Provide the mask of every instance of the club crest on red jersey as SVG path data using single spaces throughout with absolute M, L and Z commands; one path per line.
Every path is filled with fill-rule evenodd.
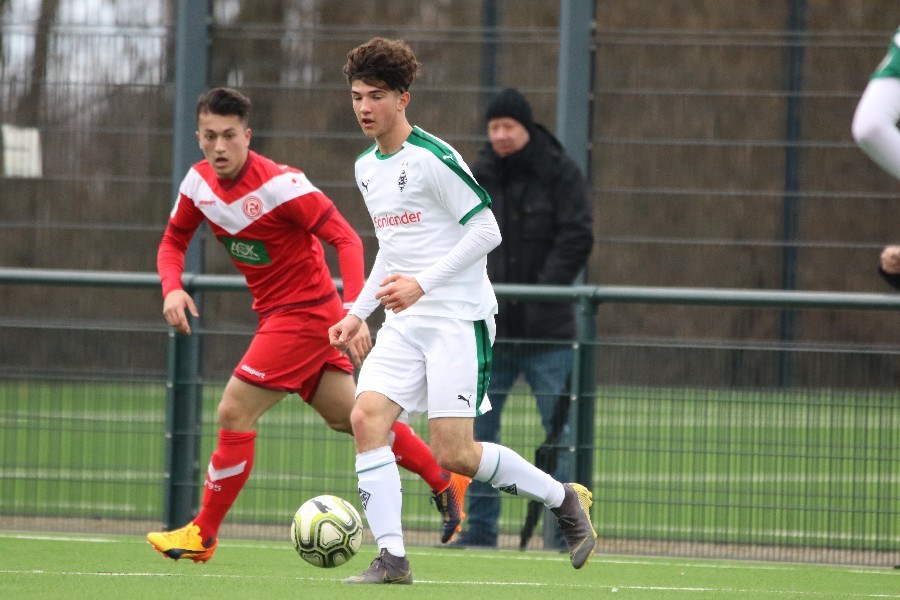
M 262 203 L 261 199 L 255 196 L 249 196 L 243 200 L 242 208 L 244 215 L 251 219 L 255 219 L 262 213 Z

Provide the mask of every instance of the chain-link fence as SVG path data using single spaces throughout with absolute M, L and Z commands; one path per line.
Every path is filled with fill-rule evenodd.
M 876 270 L 878 250 L 893 238 L 897 184 L 856 149 L 848 133 L 854 105 L 896 27 L 895 3 L 889 0 L 661 1 L 596 1 L 592 43 L 590 165 L 597 242 L 586 276 L 590 284 L 883 292 Z M 172 172 L 177 5 L 173 0 L 0 0 L 0 222 L 2 267 L 154 271 L 157 244 L 172 203 L 171 186 L 184 174 Z M 485 139 L 481 112 L 486 98 L 504 86 L 517 86 L 530 98 L 537 120 L 553 130 L 557 117 L 561 3 L 532 0 L 393 0 L 362 3 L 348 0 L 214 0 L 209 3 L 207 84 L 237 86 L 254 99 L 253 148 L 302 169 L 328 194 L 365 239 L 369 265 L 374 255 L 374 236 L 352 178 L 353 159 L 369 144 L 354 122 L 341 69 L 347 50 L 375 35 L 406 38 L 423 63 L 409 112 L 413 122 L 451 142 L 470 162 Z M 686 436 L 714 435 L 687 423 L 734 421 L 759 423 L 759 429 L 734 429 L 750 462 L 760 449 L 786 441 L 765 432 L 771 420 L 868 423 L 843 413 L 855 390 L 876 399 L 869 411 L 896 433 L 896 346 L 900 324 L 891 312 L 697 307 L 650 304 L 601 305 L 598 315 L 597 389 L 691 388 L 659 399 L 654 392 L 613 392 L 610 411 L 634 407 L 643 418 L 617 431 L 614 420 L 598 423 L 599 447 L 678 419 Z M 35 403 L 42 414 L 72 415 L 62 428 L 95 421 L 57 404 L 67 391 L 25 391 L 22 382 L 81 381 L 125 382 L 125 390 L 98 393 L 97 415 L 109 411 L 116 395 L 132 396 L 135 410 L 157 412 L 163 399 L 157 384 L 166 367 L 159 294 L 148 290 L 98 289 L 59 290 L 37 286 L 0 286 L 0 365 L 4 374 L 4 417 L 14 430 Z M 203 347 L 203 374 L 214 387 L 241 353 L 254 320 L 246 294 L 209 294 L 204 303 L 204 326 L 210 333 Z M 58 455 L 74 451 L 22 435 L 2 441 L 9 457 L 47 446 Z M 642 461 L 698 443 L 660 429 L 658 435 L 676 446 L 654 445 L 646 435 Z M 714 531 L 720 521 L 694 521 L 687 507 L 680 514 L 659 513 L 675 532 L 689 523 Z M 225 252 L 207 239 L 206 271 L 232 274 Z M 679 475 L 680 481 L 715 504 L 721 493 L 699 475 Z M 763 523 L 769 532 L 782 526 L 753 511 L 729 513 L 721 519 Z M 138 518 L 154 518 L 147 488 L 136 487 Z M 897 471 L 896 448 L 874 460 L 882 475 Z M 823 499 L 844 489 L 804 483 L 801 491 Z M 749 414 L 740 409 L 747 392 L 766 396 Z M 606 481 L 631 486 L 627 463 Z M 811 416 L 808 393 L 832 408 Z M 622 536 L 634 533 L 618 508 L 607 506 L 620 522 Z M 834 435 L 824 433 L 808 442 L 824 452 Z M 767 544 L 767 537 L 725 538 L 729 542 Z M 159 430 L 152 426 L 136 438 L 151 445 Z M 896 552 L 896 508 L 888 508 L 893 543 Z M 40 419 L 28 421 L 35 431 L 58 427 Z M 870 459 L 843 456 L 851 471 Z M 739 493 L 746 482 L 734 480 L 725 494 Z M 649 498 L 660 482 L 641 481 Z M 610 502 L 626 494 L 607 489 Z M 896 479 L 887 490 L 898 498 Z

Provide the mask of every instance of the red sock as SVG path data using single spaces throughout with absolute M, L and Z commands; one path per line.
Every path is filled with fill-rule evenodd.
M 394 439 L 392 447 L 398 465 L 417 474 L 436 492 L 443 491 L 450 483 L 450 473 L 439 466 L 434 458 L 428 445 L 405 423 L 395 422 L 392 428 Z
M 200 512 L 194 520 L 194 524 L 200 527 L 201 535 L 205 538 L 217 536 L 220 525 L 249 477 L 255 455 L 254 444 L 256 432 L 237 432 L 220 429 L 217 448 L 211 457 L 206 478 Z

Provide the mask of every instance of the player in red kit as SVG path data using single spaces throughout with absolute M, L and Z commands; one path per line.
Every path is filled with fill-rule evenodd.
M 352 434 L 349 416 L 355 400 L 354 363 L 359 367 L 373 345 L 367 329 L 355 338 L 346 355 L 329 346 L 328 327 L 343 317 L 364 286 L 363 246 L 359 237 L 325 194 L 316 188 L 300 170 L 274 162 L 250 150 L 250 100 L 235 90 L 215 87 L 197 103 L 198 140 L 205 159 L 192 166 L 180 186 L 179 195 L 159 247 L 157 261 L 164 296 L 163 317 L 179 334 L 191 334 L 187 315 L 200 316 L 192 299 L 181 284 L 186 249 L 195 231 L 205 220 L 247 282 L 260 321 L 247 351 L 234 370 L 218 406 L 219 439 L 209 463 L 200 512 L 189 524 L 173 531 L 148 533 L 147 541 L 168 558 L 207 562 L 215 552 L 219 526 L 249 477 L 254 459 L 255 425 L 260 416 L 290 393 L 297 393 L 336 431 Z M 420 475 L 429 484 L 442 517 L 442 541 L 447 543 L 458 529 L 462 516 L 462 501 L 469 479 L 440 469 L 427 445 L 406 424 L 400 423 L 392 430 L 394 451 L 400 465 Z M 335 248 L 344 285 L 343 301 L 336 290 L 319 240 Z

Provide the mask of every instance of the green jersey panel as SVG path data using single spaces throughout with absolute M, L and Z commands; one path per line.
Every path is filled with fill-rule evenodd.
M 492 203 L 488 192 L 476 182 L 473 176 L 460 166 L 454 150 L 446 145 L 443 141 L 415 126 L 407 141 L 412 144 L 429 151 L 435 156 L 446 166 L 464 181 L 469 188 L 480 198 L 481 205 L 474 208 L 459 221 L 462 226 L 475 214 L 480 210 L 486 207 L 490 207 Z

